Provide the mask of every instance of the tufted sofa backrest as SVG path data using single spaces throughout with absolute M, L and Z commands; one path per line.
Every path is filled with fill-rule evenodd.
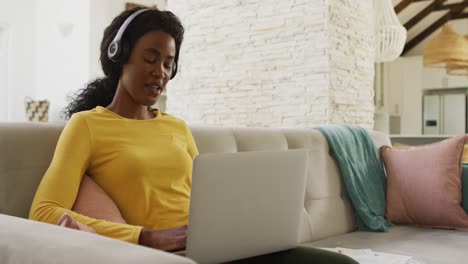
M 191 129 L 200 153 L 225 153 L 270 150 L 282 150 L 304 148 L 309 150 L 309 166 L 301 230 L 301 242 L 308 242 L 353 231 L 355 227 L 353 211 L 342 182 L 336 162 L 330 154 L 329 146 L 324 136 L 318 131 L 313 129 L 283 128 L 224 128 L 201 126 L 195 126 Z M 374 131 L 369 131 L 376 146 L 390 145 L 390 141 L 387 135 Z
M 302 148 L 309 149 L 309 167 L 301 230 L 301 241 L 307 242 L 334 235 L 346 233 L 355 229 L 352 208 L 346 196 L 336 163 L 330 155 L 328 144 L 324 136 L 318 131 L 311 129 L 247 128 L 226 128 L 203 126 L 192 126 L 191 129 L 200 153 L 226 153 L 267 150 L 282 150 Z M 41 179 L 49 165 L 53 155 L 55 147 L 64 124 L 60 123 L 0 123 L 0 213 L 27 218 L 33 197 Z M 389 139 L 386 135 L 376 132 L 371 132 L 375 143 L 378 147 L 384 144 L 390 145 Z

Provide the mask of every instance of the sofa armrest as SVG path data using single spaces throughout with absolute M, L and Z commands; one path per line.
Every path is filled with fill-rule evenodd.
M 173 264 L 177 263 L 184 264 L 194 264 L 193 260 L 161 251 L 89 233 L 16 217 L 0 214 L 0 263 L 4 264 L 17 263 L 25 263 L 46 264 L 57 263 L 80 264 L 84 263 L 89 264 L 97 263 L 104 264 L 110 263 L 115 264 L 133 263 L 146 264 L 162 263 Z

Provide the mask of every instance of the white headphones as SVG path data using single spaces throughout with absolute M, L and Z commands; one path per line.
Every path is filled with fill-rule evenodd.
M 109 59 L 115 62 L 118 61 L 119 58 L 122 52 L 123 47 L 122 49 L 121 39 L 126 29 L 135 17 L 142 13 L 151 10 L 149 9 L 141 9 L 129 16 L 124 22 L 119 29 L 116 35 L 113 40 L 108 47 L 108 49 L 107 54 Z

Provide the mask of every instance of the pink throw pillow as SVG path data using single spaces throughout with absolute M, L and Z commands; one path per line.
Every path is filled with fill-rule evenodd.
M 105 191 L 88 176 L 84 175 L 82 180 L 78 194 L 74 204 L 71 210 L 83 215 L 98 219 L 106 220 L 112 222 L 126 224 L 126 222 L 123 218 L 118 208 L 114 202 Z
M 468 230 L 468 216 L 461 206 L 461 162 L 466 136 L 458 136 L 428 145 L 406 149 L 393 149 L 387 146 L 380 148 L 387 175 L 387 201 L 386 218 L 390 221 L 397 224 L 413 224 L 422 226 L 444 228 L 453 228 L 463 230 Z
M 57 223 L 57 225 L 73 229 L 85 231 L 85 232 L 96 233 L 96 232 L 93 228 L 74 220 L 71 216 L 66 213 L 64 213 Z

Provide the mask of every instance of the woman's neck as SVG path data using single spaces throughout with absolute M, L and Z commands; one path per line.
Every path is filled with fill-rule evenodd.
M 115 113 L 126 118 L 140 120 L 150 119 L 155 118 L 155 114 L 148 110 L 147 106 L 135 104 L 129 95 L 126 96 L 121 93 L 126 93 L 119 86 L 114 96 L 113 100 L 106 108 Z

